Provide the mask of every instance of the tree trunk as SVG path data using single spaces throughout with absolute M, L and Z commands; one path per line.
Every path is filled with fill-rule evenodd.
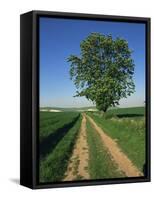
M 107 110 L 107 108 L 104 108 L 103 111 L 105 114 Z

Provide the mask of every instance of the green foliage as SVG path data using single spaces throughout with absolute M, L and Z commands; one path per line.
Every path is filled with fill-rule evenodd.
M 105 112 L 110 106 L 114 106 L 118 105 L 121 98 L 125 98 L 133 93 L 135 89 L 135 86 L 133 81 L 134 67 L 133 59 L 131 57 L 132 52 L 129 48 L 126 40 L 119 38 L 113 39 L 111 35 L 106 36 L 99 33 L 91 33 L 86 39 L 82 41 L 80 45 L 81 51 L 80 56 L 70 55 L 67 62 L 70 62 L 70 76 L 77 88 L 77 92 L 76 96 L 84 96 L 88 99 L 95 103 L 98 109 Z
M 141 114 L 141 109 L 134 108 L 134 112 L 132 107 L 129 112 L 129 108 L 123 109 L 122 109 L 123 111 L 122 113 L 121 109 L 115 109 L 116 110 L 118 114 L 121 113 L 121 117 L 119 119 L 118 117 L 110 119 L 105 119 L 100 115 L 93 113 L 88 113 L 95 121 L 104 131 L 107 134 L 116 141 L 122 150 L 133 162 L 142 172 L 145 161 L 145 118 L 144 116 L 140 117 L 142 116 L 137 117 L 137 115 L 139 111 L 139 109 Z M 132 117 L 128 114 L 132 113 Z M 137 111 L 136 116 L 135 114 L 135 110 Z M 116 114 L 115 111 L 114 114 Z M 125 114 L 124 111 L 124 110 L 125 110 Z
M 40 160 L 40 182 L 51 182 L 60 181 L 63 179 L 65 171 L 66 171 L 68 162 L 70 157 L 72 153 L 73 148 L 76 140 L 77 134 L 79 130 L 81 123 L 81 115 L 80 117 L 71 129 L 65 135 L 59 142 L 51 153 L 48 154 L 45 158 Z
M 99 135 L 91 125 L 89 121 L 87 121 L 87 137 L 89 149 L 89 169 L 90 175 L 92 179 L 115 178 L 125 177 L 124 173 L 119 171 L 117 166 L 114 161 L 112 161 L 111 157 L 106 148 L 103 144 Z

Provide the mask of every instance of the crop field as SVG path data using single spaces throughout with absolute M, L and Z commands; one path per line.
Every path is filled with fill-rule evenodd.
M 41 112 L 40 117 L 40 141 L 47 137 L 53 133 L 55 133 L 59 128 L 59 127 L 63 128 L 72 123 L 79 115 L 78 113 L 72 112 L 68 113 L 64 112 L 60 113 L 44 112 Z
M 140 117 L 144 117 L 145 113 L 145 107 L 131 107 L 129 108 L 117 108 L 109 110 L 107 114 L 112 114 L 120 118 L 129 118 L 127 117 L 131 118 Z
M 41 112 L 40 115 L 40 180 L 41 182 L 48 181 L 58 181 L 60 177 L 62 177 L 70 154 L 72 150 L 76 136 L 78 132 L 80 125 L 81 118 L 79 113 L 68 113 L 62 112 L 64 113 L 59 113 Z
M 66 181 L 92 179 L 99 179 L 142 176 L 144 174 L 145 154 L 145 107 L 136 107 L 134 108 L 117 108 L 109 110 L 105 115 L 98 111 L 89 112 L 61 112 L 57 113 L 51 112 L 40 112 L 40 165 L 39 172 L 40 182 L 49 182 Z M 114 154 L 117 150 L 118 154 Z M 127 171 L 127 166 L 129 170 Z

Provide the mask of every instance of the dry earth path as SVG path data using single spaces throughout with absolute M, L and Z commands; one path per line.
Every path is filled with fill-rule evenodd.
M 76 141 L 75 147 L 73 151 L 72 155 L 69 161 L 67 169 L 65 175 L 64 181 L 68 181 L 84 179 L 85 180 L 90 178 L 88 171 L 88 162 L 89 156 L 87 140 L 86 131 L 86 118 L 84 114 L 83 113 L 83 118 L 81 123 L 81 127 L 80 128 L 78 137 Z
M 134 177 L 143 176 L 143 175 L 127 156 L 123 153 L 116 142 L 110 137 L 106 134 L 104 132 L 95 122 L 92 118 L 86 115 L 86 116 L 92 125 L 93 127 L 96 131 L 101 137 L 103 143 L 107 148 L 113 159 L 118 165 L 120 170 L 121 170 L 125 173 L 127 177 Z

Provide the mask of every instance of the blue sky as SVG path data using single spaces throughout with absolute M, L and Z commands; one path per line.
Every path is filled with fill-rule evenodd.
M 66 61 L 70 54 L 80 55 L 80 42 L 87 37 L 90 33 L 94 32 L 98 32 L 104 34 L 111 34 L 114 38 L 118 37 L 122 37 L 128 41 L 129 46 L 133 51 L 132 57 L 133 57 L 135 64 L 134 80 L 136 88 L 136 92 L 128 98 L 120 100 L 120 107 L 140 106 L 144 105 L 145 95 L 145 25 L 143 24 L 132 23 L 110 22 L 83 20 L 60 19 L 40 17 L 40 84 L 40 106 L 67 107 L 79 107 L 90 106 L 94 104 L 83 97 L 72 97 L 75 95 L 76 89 L 73 83 L 70 79 L 69 74 L 69 63 Z

